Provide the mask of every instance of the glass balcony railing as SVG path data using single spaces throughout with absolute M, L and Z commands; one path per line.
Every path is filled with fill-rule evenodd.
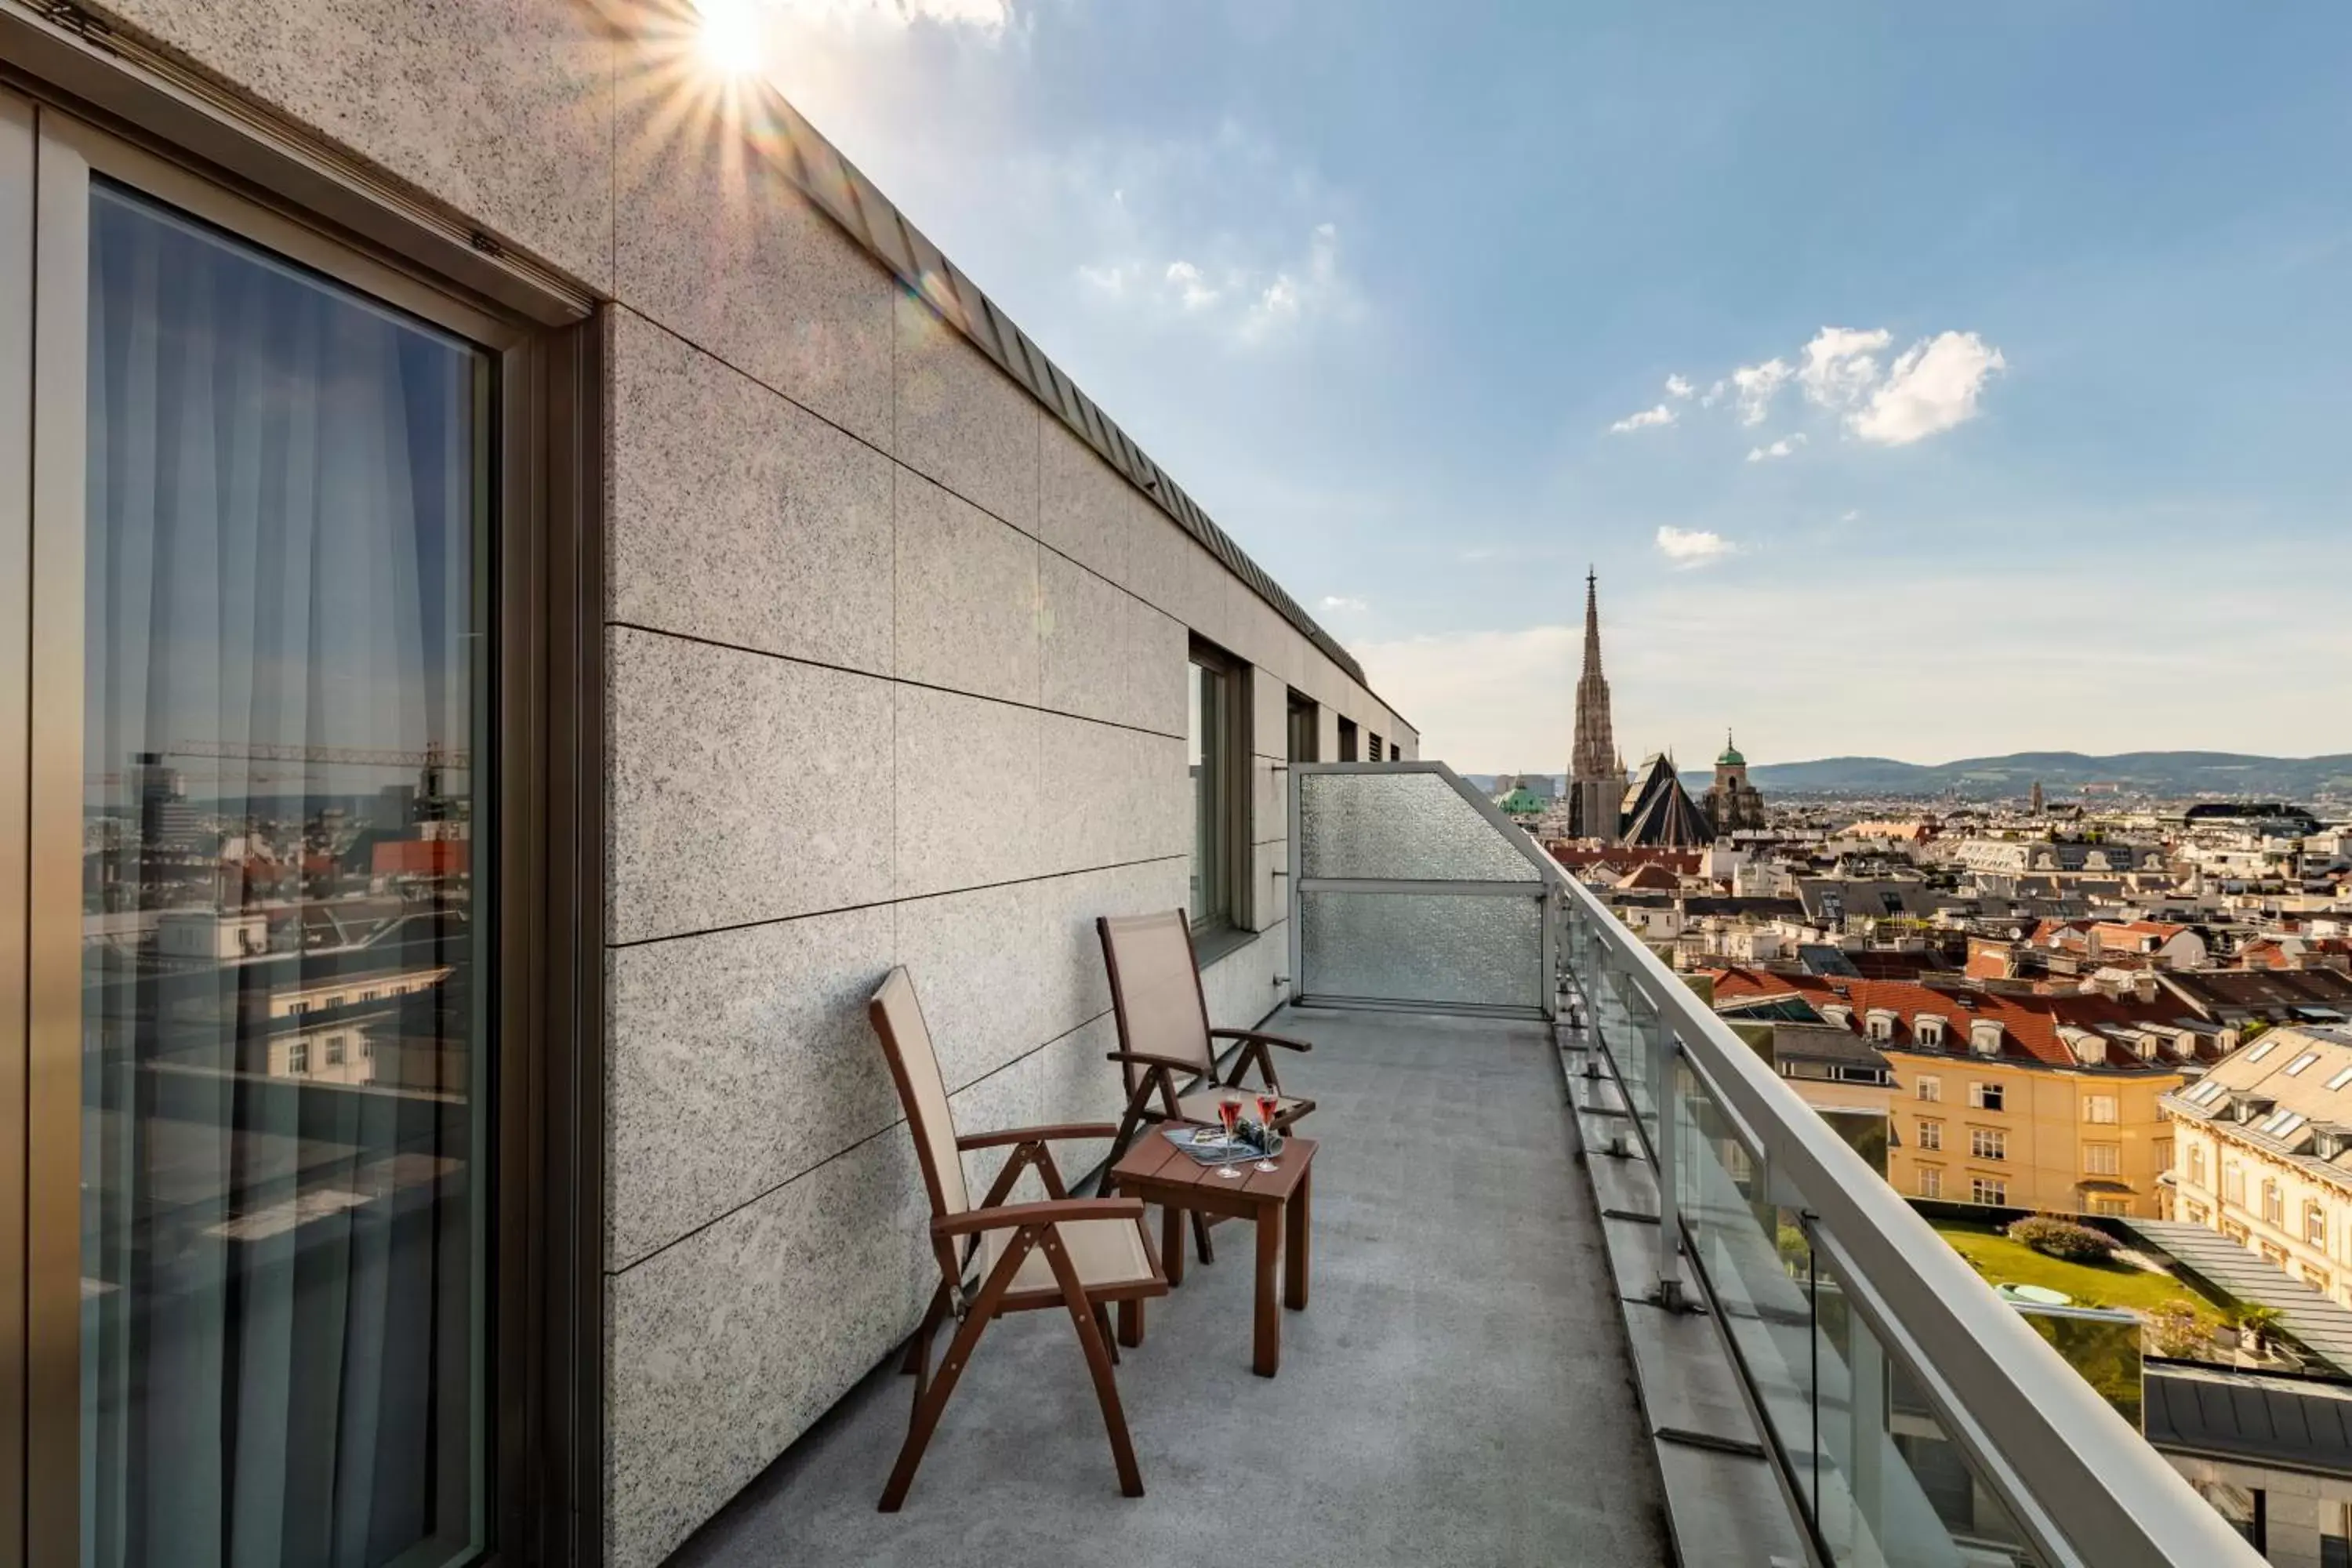
M 1621 1090 L 1661 1206 L 1657 1299 L 1668 1305 L 1696 1298 L 1716 1314 L 1803 1528 L 1826 1563 L 1929 1568 L 2132 1568 L 2260 1563 L 2243 1541 L 2083 1378 L 1630 930 L 1449 768 L 1423 763 L 1292 765 L 1289 830 L 1297 852 L 1290 934 L 1295 1001 L 1571 1018 L 1592 1046 L 1591 1072 Z

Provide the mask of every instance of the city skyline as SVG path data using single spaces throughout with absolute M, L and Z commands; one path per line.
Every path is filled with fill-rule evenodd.
M 2352 630 L 2296 611 L 2281 587 L 2352 561 L 2337 526 L 2352 485 L 2326 427 L 2329 367 L 2352 342 L 2341 216 L 2308 199 L 2350 147 L 2330 89 L 2352 19 L 2312 12 L 2218 29 L 2190 9 L 1979 12 L 1971 23 L 1894 26 L 1854 5 L 1808 17 L 1661 13 L 1601 22 L 1534 9 L 1466 16 L 1412 8 L 1094 6 L 1016 0 L 765 5 L 771 75 L 1267 567 L 1364 661 L 1376 689 L 1424 731 L 1426 752 L 1476 771 L 1567 763 L 1583 569 L 1599 568 L 1622 746 L 1695 756 L 1732 726 L 1759 763 L 1867 753 L 1922 762 L 2016 751 L 2197 748 L 2294 756 L 2341 751 L 2282 671 L 2341 667 Z M 2057 678 L 2095 691 L 2096 701 L 2049 701 Z M 1146 78 L 1105 62 L 1155 59 Z

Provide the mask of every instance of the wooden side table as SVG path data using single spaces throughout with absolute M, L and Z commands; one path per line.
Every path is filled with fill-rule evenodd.
M 1311 1169 L 1317 1141 L 1291 1135 L 1285 1142 L 1273 1172 L 1257 1172 L 1255 1160 L 1241 1165 L 1242 1180 L 1226 1180 L 1215 1167 L 1200 1164 L 1155 1129 L 1128 1151 L 1108 1174 L 1104 1190 L 1163 1206 L 1162 1260 L 1171 1289 L 1181 1284 L 1184 1269 L 1181 1210 L 1254 1221 L 1256 1239 L 1254 1371 L 1265 1377 L 1277 1374 L 1280 1352 L 1280 1318 L 1276 1306 L 1275 1274 L 1278 1252 L 1283 1263 L 1283 1305 L 1292 1310 L 1305 1310 L 1308 1300 Z M 1143 1342 L 1144 1302 L 1119 1302 L 1118 1332 L 1121 1344 L 1132 1347 Z

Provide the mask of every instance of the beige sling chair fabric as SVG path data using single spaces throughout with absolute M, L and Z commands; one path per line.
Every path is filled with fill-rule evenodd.
M 1251 1101 L 1258 1090 L 1244 1078 L 1255 1062 L 1260 1083 L 1279 1100 L 1275 1126 L 1285 1131 L 1316 1109 L 1313 1100 L 1283 1092 L 1270 1057 L 1271 1047 L 1304 1052 L 1310 1048 L 1306 1041 L 1256 1030 L 1213 1027 L 1208 1016 L 1188 915 L 1180 909 L 1145 915 L 1099 918 L 1097 922 L 1114 1003 L 1121 1048 L 1108 1058 L 1123 1066 L 1129 1099 L 1106 1169 L 1121 1156 L 1139 1129 L 1171 1121 L 1213 1124 L 1218 1119 L 1218 1102 L 1232 1094 Z M 1196 1211 L 1192 1218 L 1197 1250 L 1204 1262 L 1213 1259 L 1206 1219 Z M 1220 1040 L 1236 1042 L 1229 1059 L 1219 1061 L 1214 1046 Z
M 1107 1303 L 1163 1295 L 1169 1287 L 1142 1225 L 1143 1205 L 1132 1199 L 1070 1199 L 1047 1147 L 1052 1142 L 1106 1138 L 1116 1131 L 1109 1124 L 1068 1124 L 958 1136 L 942 1073 L 909 975 L 896 967 L 869 1001 L 869 1017 L 881 1042 L 916 1147 L 932 1212 L 930 1235 L 942 1278 L 901 1368 L 918 1380 L 909 1430 L 879 1505 L 884 1512 L 900 1508 L 940 1416 L 986 1325 L 1001 1313 L 1060 1306 L 1068 1311 L 1089 1368 L 1124 1494 L 1139 1497 L 1144 1491 L 1116 1387 Z M 980 1206 L 971 1205 L 961 1156 L 969 1150 L 1008 1145 L 1013 1152 Z M 1024 1168 L 1036 1167 L 1048 1200 L 1014 1205 L 1004 1201 Z M 932 1371 L 929 1348 L 939 1326 L 951 1315 L 961 1320 L 941 1364 Z

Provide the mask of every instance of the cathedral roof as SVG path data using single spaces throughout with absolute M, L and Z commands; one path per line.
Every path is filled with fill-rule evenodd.
M 1688 847 L 1710 845 L 1715 837 L 1711 825 L 1683 789 L 1671 761 L 1662 754 L 1654 754 L 1644 761 L 1629 793 L 1622 837 L 1627 844 Z

